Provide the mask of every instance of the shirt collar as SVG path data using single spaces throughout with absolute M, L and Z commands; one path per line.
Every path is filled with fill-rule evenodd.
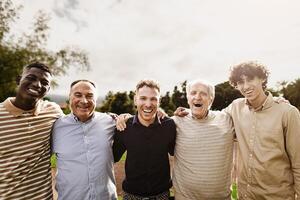
M 73 115 L 75 114 L 71 112 L 70 115 L 71 117 L 75 122 L 86 123 L 90 122 L 95 116 L 95 111 L 92 116 L 89 120 L 88 120 L 84 122 L 81 122 L 77 116 L 75 115 Z
M 4 102 L 4 106 L 10 114 L 11 114 L 16 117 L 20 116 L 25 113 L 27 113 L 31 114 L 35 116 L 39 115 L 40 111 L 41 113 L 42 104 L 42 100 L 39 100 L 36 105 L 34 109 L 30 110 L 24 110 L 15 106 L 12 102 L 15 98 L 16 97 L 9 97 L 11 98 L 7 98 Z
M 138 118 L 138 113 L 136 113 L 133 117 L 132 125 L 133 124 L 134 125 L 135 124 L 139 124 L 144 126 L 145 125 L 141 124 Z M 159 119 L 158 121 L 158 117 L 156 114 L 155 119 L 155 121 L 151 124 L 149 125 L 151 126 L 156 125 L 154 126 L 161 125 L 161 123 Z
M 268 95 L 266 99 L 263 103 L 259 108 L 255 109 L 255 111 L 259 111 L 267 109 L 271 107 L 274 102 L 272 94 L 269 92 L 267 92 L 267 96 Z M 253 109 L 253 108 L 247 100 L 245 97 L 245 104 L 250 108 L 248 109 Z
M 203 118 L 201 119 L 199 119 L 193 116 L 192 113 L 191 109 L 186 110 L 190 113 L 188 114 L 192 119 L 204 121 L 206 120 L 210 120 L 214 118 L 215 117 L 214 113 L 209 110 L 208 111 L 207 115 Z

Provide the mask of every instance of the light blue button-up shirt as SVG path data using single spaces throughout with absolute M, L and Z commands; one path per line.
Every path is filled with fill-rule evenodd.
M 93 117 L 86 122 L 80 122 L 75 115 L 72 114 L 62 117 L 55 122 L 53 130 L 52 146 L 52 150 L 57 156 L 57 168 L 58 172 L 56 178 L 56 188 L 58 192 L 58 200 L 113 200 L 117 199 L 115 180 L 113 169 L 113 161 L 112 146 L 115 123 L 113 119 L 108 115 L 103 113 L 95 112 Z

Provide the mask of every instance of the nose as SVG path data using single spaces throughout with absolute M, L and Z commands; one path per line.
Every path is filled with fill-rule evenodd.
M 201 95 L 202 94 L 198 93 L 193 97 L 196 99 L 201 99 Z
M 150 107 L 152 103 L 151 104 L 151 100 L 147 100 L 145 103 L 146 108 L 147 107 Z
M 82 103 L 87 103 L 88 102 L 86 97 L 83 96 L 80 100 Z
M 41 88 L 42 85 L 40 81 L 39 80 L 35 80 L 37 81 L 32 82 L 33 85 L 38 88 Z
M 246 79 L 243 83 L 242 87 L 243 89 L 247 89 L 249 87 L 249 83 Z

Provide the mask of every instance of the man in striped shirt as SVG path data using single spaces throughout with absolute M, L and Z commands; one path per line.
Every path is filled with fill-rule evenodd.
M 62 113 L 58 105 L 54 103 L 42 100 L 50 88 L 50 84 L 52 76 L 48 67 L 41 63 L 33 63 L 23 68 L 22 74 L 17 79 L 17 88 L 16 97 L 7 98 L 4 102 L 0 103 L 0 199 L 3 200 L 45 200 L 52 199 L 52 190 L 50 164 L 50 136 L 51 128 L 54 122 Z
M 214 86 L 206 82 L 199 80 L 195 80 L 188 83 L 187 88 L 187 98 L 190 109 L 188 115 L 184 117 L 173 116 L 177 129 L 177 133 L 174 159 L 173 184 L 175 191 L 175 200 L 189 200 L 208 199 L 219 200 L 230 199 L 231 172 L 232 166 L 232 162 L 233 142 L 234 134 L 232 121 L 229 115 L 224 112 L 209 110 L 212 104 L 215 95 Z

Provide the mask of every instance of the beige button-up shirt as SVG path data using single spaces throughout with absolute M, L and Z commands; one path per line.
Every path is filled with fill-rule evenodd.
M 239 148 L 238 171 L 238 185 L 239 199 L 255 199 L 278 200 L 291 200 L 295 199 L 295 194 L 300 194 L 300 116 L 299 111 L 295 107 L 285 103 L 275 103 L 270 93 L 266 100 L 260 109 L 255 110 L 248 105 L 245 99 L 237 99 L 225 109 L 230 114 L 233 120 Z

